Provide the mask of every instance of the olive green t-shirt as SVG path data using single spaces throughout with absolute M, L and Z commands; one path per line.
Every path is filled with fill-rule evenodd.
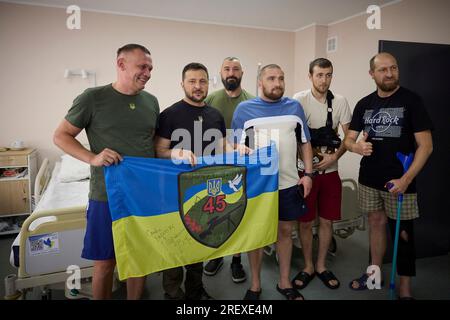
M 220 111 L 225 120 L 226 129 L 230 129 L 234 112 L 238 104 L 243 101 L 255 98 L 255 97 L 246 91 L 242 89 L 241 94 L 236 97 L 229 97 L 224 89 L 210 93 L 205 100 L 205 103 L 215 108 Z
M 143 90 L 135 95 L 126 95 L 115 90 L 110 83 L 109 85 L 87 89 L 73 101 L 73 105 L 68 112 L 65 119 L 78 128 L 85 129 L 92 153 L 98 154 L 106 148 L 112 149 L 123 156 L 154 157 L 155 153 L 153 140 L 159 114 L 159 105 L 156 97 Z M 91 173 L 89 199 L 100 201 L 107 201 L 107 197 L 104 178 L 103 167 L 91 167 Z

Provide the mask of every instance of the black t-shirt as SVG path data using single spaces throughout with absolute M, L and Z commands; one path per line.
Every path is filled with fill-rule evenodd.
M 170 149 L 175 148 L 189 150 L 193 152 L 196 156 L 206 156 L 215 154 L 215 148 L 220 140 L 226 136 L 226 131 L 224 119 L 219 111 L 207 105 L 200 107 L 191 105 L 183 100 L 181 100 L 164 110 L 160 115 L 158 127 L 156 135 L 171 140 Z
M 403 174 L 403 167 L 396 155 L 398 151 L 405 154 L 415 153 L 416 147 L 414 133 L 432 129 L 432 124 L 420 97 L 406 88 L 401 87 L 392 95 L 385 98 L 379 97 L 376 91 L 360 100 L 355 107 L 349 129 L 359 132 L 363 130 L 368 133 L 367 141 L 373 143 L 373 152 L 371 156 L 362 157 L 359 174 L 359 182 L 364 185 L 386 191 L 385 185 L 389 180 L 400 178 Z M 415 180 L 409 186 L 406 192 L 411 193 L 416 192 Z

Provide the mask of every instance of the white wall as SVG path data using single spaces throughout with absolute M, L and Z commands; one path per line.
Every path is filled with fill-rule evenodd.
M 82 11 L 81 30 L 67 30 L 66 25 L 67 14 L 64 9 L 0 3 L 0 90 L 0 146 L 7 146 L 14 140 L 21 138 L 29 145 L 39 149 L 41 160 L 43 156 L 55 160 L 61 153 L 52 143 L 53 131 L 67 111 L 76 95 L 93 82 L 79 78 L 63 79 L 64 68 L 83 68 L 97 71 L 97 85 L 111 83 L 115 78 L 115 51 L 125 43 L 136 42 L 147 46 L 152 53 L 154 68 L 151 79 L 146 89 L 157 96 L 163 109 L 182 97 L 180 85 L 181 71 L 184 65 L 193 61 L 203 62 L 209 69 L 211 76 L 217 75 L 219 82 L 215 90 L 222 87 L 218 73 L 223 58 L 232 55 L 240 57 L 244 68 L 243 86 L 255 94 L 257 64 L 277 63 L 281 65 L 286 74 L 286 95 L 291 96 L 296 92 L 311 87 L 307 75 L 309 62 L 315 58 L 326 55 L 325 47 L 327 36 L 338 36 L 338 51 L 327 55 L 335 67 L 334 77 L 331 89 L 347 97 L 352 109 L 358 100 L 376 89 L 368 74 L 368 61 L 378 50 L 378 39 L 438 43 L 450 43 L 450 18 L 450 0 L 404 0 L 398 3 L 384 7 L 381 11 L 382 30 L 368 30 L 366 26 L 367 13 L 329 26 L 315 26 L 296 32 L 284 32 L 180 22 Z M 359 159 L 356 155 L 345 154 L 340 164 L 342 176 L 356 178 Z
M 327 37 L 338 36 L 338 51 L 329 54 L 325 54 L 326 42 L 323 31 L 314 26 L 296 33 L 296 41 L 308 41 L 313 41 L 315 50 L 313 59 L 310 52 L 303 54 L 298 49 L 295 56 L 296 78 L 294 91 L 299 91 L 311 87 L 307 75 L 307 63 L 318 57 L 324 56 L 331 60 L 334 66 L 334 74 L 331 88 L 334 92 L 344 95 L 348 100 L 352 110 L 360 99 L 374 91 L 376 87 L 368 73 L 370 58 L 378 52 L 378 40 L 387 40 L 450 44 L 450 20 L 448 16 L 450 9 L 450 1 L 444 0 L 432 0 L 428 1 L 416 0 L 404 0 L 398 3 L 386 6 L 381 8 L 381 30 L 368 30 L 366 23 L 369 14 L 365 14 L 328 26 Z M 360 157 L 346 152 L 339 162 L 341 176 L 357 179 Z M 315 39 L 311 40 L 309 35 L 312 31 L 315 35 Z M 294 47 L 298 48 L 301 44 L 297 43 Z M 300 76 L 296 73 L 301 70 Z
M 113 82 L 115 78 L 115 52 L 121 45 L 134 42 L 145 45 L 151 51 L 154 64 L 154 71 L 146 89 L 157 96 L 162 110 L 182 98 L 183 92 L 180 86 L 182 69 L 187 63 L 195 61 L 203 63 L 208 67 L 211 76 L 218 75 L 218 84 L 215 88 L 211 86 L 210 91 L 222 88 L 219 71 L 223 58 L 230 56 L 240 57 L 244 70 L 243 87 L 255 94 L 257 64 L 277 63 L 285 70 L 287 85 L 286 94 L 292 95 L 294 83 L 294 33 L 181 22 L 81 11 L 81 30 L 67 30 L 66 25 L 67 14 L 64 9 L 0 3 L 0 89 L 0 109 L 2 117 L 0 124 L 0 146 L 7 146 L 16 139 L 23 139 L 27 145 L 39 148 L 40 158 L 47 157 L 54 161 L 61 153 L 52 143 L 53 131 L 66 113 L 74 98 L 94 82 L 79 78 L 63 79 L 64 68 L 94 70 L 97 74 L 97 86 Z

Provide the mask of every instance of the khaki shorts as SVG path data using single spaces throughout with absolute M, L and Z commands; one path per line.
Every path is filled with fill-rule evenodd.
M 397 213 L 397 196 L 386 191 L 382 191 L 360 184 L 359 185 L 359 190 L 358 195 L 359 205 L 362 211 L 365 213 L 376 211 L 384 211 L 389 218 L 396 219 Z M 415 193 L 403 194 L 403 199 L 401 211 L 401 220 L 409 220 L 418 218 L 419 216 L 417 201 L 417 194 Z

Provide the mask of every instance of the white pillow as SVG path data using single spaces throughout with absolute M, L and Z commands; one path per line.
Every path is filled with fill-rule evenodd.
M 61 164 L 61 168 L 58 177 L 60 182 L 71 182 L 78 181 L 86 179 L 90 177 L 90 165 L 71 156 L 66 154 L 66 155 L 61 156 L 62 161 Z

